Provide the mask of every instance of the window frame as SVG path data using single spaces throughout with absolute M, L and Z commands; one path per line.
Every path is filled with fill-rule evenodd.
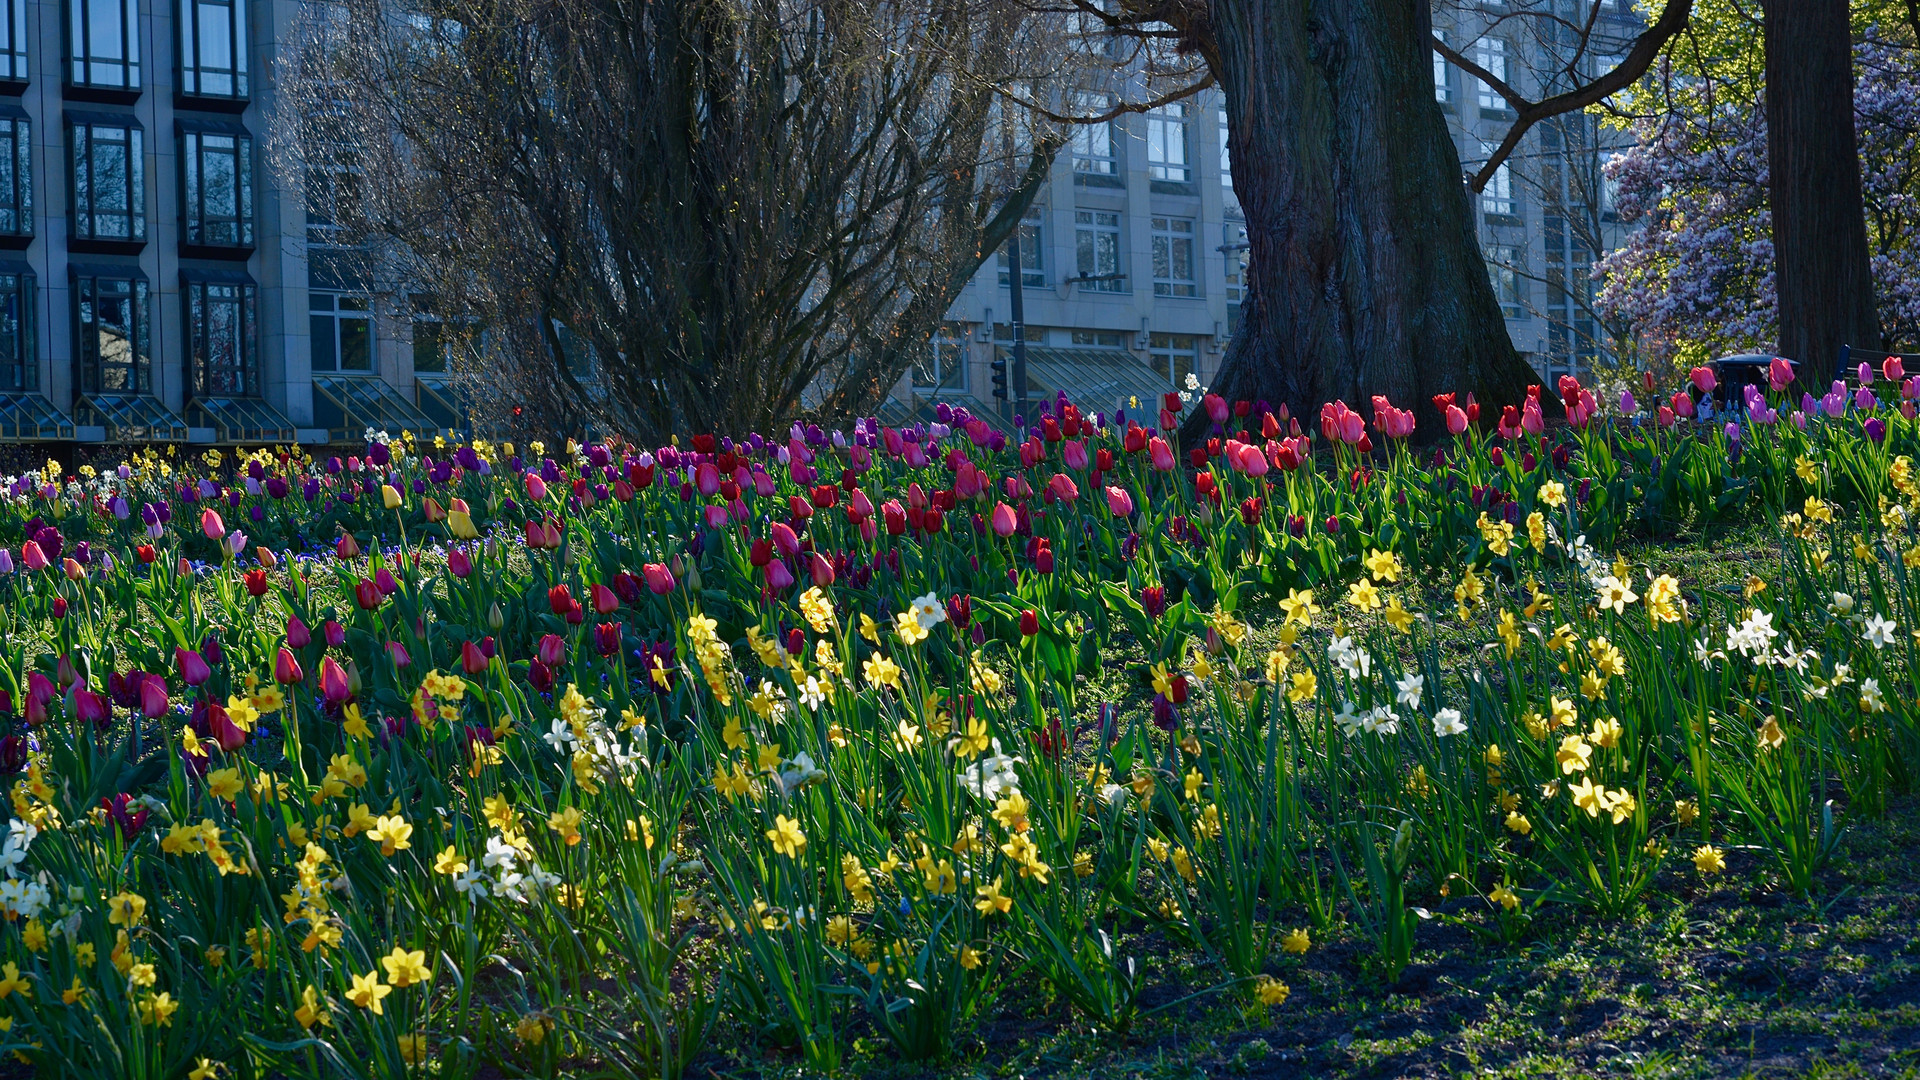
M 1502 162 L 1495 170 L 1480 195 L 1481 211 L 1488 216 L 1508 218 L 1518 216 L 1518 201 L 1514 195 L 1510 162 Z
M 63 27 L 65 55 L 63 66 L 64 84 L 68 89 L 121 97 L 136 97 L 143 89 L 138 0 L 66 0 Z M 101 8 L 118 7 L 121 56 L 97 60 L 91 49 L 96 2 Z M 100 78 L 104 72 L 96 69 L 120 72 L 117 79 Z
M 944 322 L 934 331 L 924 348 L 923 359 L 910 366 L 911 386 L 920 394 L 966 393 L 968 381 L 967 337 L 964 326 Z M 930 363 L 932 380 L 923 379 Z
M 309 289 L 310 370 L 319 373 L 364 377 L 378 377 L 378 337 L 373 300 L 370 295 L 341 290 Z M 345 340 L 342 336 L 342 323 L 364 323 L 366 366 L 351 368 L 341 366 Z M 321 365 L 317 343 L 321 337 L 316 328 L 316 321 L 324 318 L 329 324 L 327 337 L 330 362 L 326 367 Z M 350 301 L 365 307 L 342 307 L 342 301 Z M 324 297 L 326 306 L 318 306 Z
M 1196 244 L 1196 219 L 1154 214 L 1149 219 L 1154 296 L 1166 298 L 1196 298 L 1200 296 Z M 1186 272 L 1184 276 L 1176 276 L 1178 252 L 1183 245 L 1185 249 Z
M 73 360 L 76 391 L 80 394 L 110 394 L 153 395 L 152 316 L 152 291 L 149 283 L 137 267 L 124 267 L 73 267 L 71 274 L 71 310 L 74 332 Z M 123 337 L 131 340 L 132 361 L 108 364 L 101 346 L 101 321 L 99 314 L 103 281 L 125 288 L 114 292 L 112 299 L 125 301 L 131 309 Z M 125 369 L 120 385 L 109 385 L 109 370 Z
M 1511 79 L 1509 62 L 1512 55 L 1507 40 L 1495 37 L 1482 38 L 1476 49 L 1476 61 L 1480 67 L 1503 83 L 1510 83 Z M 1476 78 L 1476 108 L 1480 113 L 1509 112 L 1508 102 L 1484 80 Z
M 1435 100 L 1443 104 L 1452 104 L 1455 100 L 1451 63 L 1437 49 L 1431 50 Z M 1448 43 L 1446 31 L 1442 29 L 1435 29 L 1432 34 L 1436 40 L 1443 44 Z
M 1070 139 L 1072 172 L 1077 175 L 1118 177 L 1123 170 L 1119 143 L 1112 119 L 1098 123 L 1074 125 Z M 1087 114 L 1096 114 L 1112 109 L 1112 95 L 1084 91 L 1075 94 L 1075 109 Z M 1098 152 L 1104 144 L 1104 153 Z
M 258 287 L 242 275 L 203 276 L 182 272 L 183 323 L 188 396 L 193 399 L 226 397 L 257 398 L 261 396 L 261 370 L 258 335 Z M 212 382 L 213 329 L 210 316 L 214 303 L 235 307 L 234 332 L 231 342 L 238 362 L 219 366 L 221 371 L 237 373 L 237 378 L 217 386 Z M 213 296 L 215 289 L 223 295 Z
M 31 80 L 32 75 L 27 16 L 27 0 L 5 0 L 5 19 L 0 21 L 0 83 L 25 84 Z
M 180 247 L 244 255 L 255 247 L 255 221 L 253 191 L 253 137 L 243 129 L 229 130 L 182 125 L 178 133 L 180 213 Z M 226 157 L 232 159 L 234 172 L 232 214 L 208 216 L 205 177 L 208 157 Z M 210 239 L 208 232 L 218 224 L 233 228 L 232 240 Z M 207 139 L 232 141 L 231 149 L 207 148 Z
M 1038 207 L 1031 207 L 1016 227 L 1021 246 L 1021 275 L 1023 289 L 1045 288 L 1047 284 L 1045 269 L 1045 211 Z M 1004 240 L 996 257 L 997 278 L 1000 287 L 1009 287 L 1010 267 Z
M 10 167 L 10 173 L 0 177 L 0 246 L 24 246 L 34 236 L 33 187 L 32 120 L 24 115 L 0 115 L 0 164 L 0 168 Z M 14 229 L 4 228 L 4 216 L 9 213 L 14 216 Z M 6 145 L 11 140 L 11 151 Z
M 1187 374 L 1199 375 L 1199 335 L 1154 332 L 1149 334 L 1148 365 L 1157 373 L 1167 375 L 1169 389 L 1183 389 L 1183 376 Z M 1185 371 L 1181 371 L 1179 362 L 1183 359 L 1189 361 Z
M 1487 267 L 1491 285 L 1505 317 L 1511 319 L 1525 317 L 1528 298 L 1524 276 L 1525 248 L 1517 245 L 1489 244 L 1484 248 L 1483 257 Z
M 1145 111 L 1148 171 L 1150 181 L 1174 183 L 1191 183 L 1193 171 L 1187 102 L 1176 100 Z
M 135 118 L 69 114 L 66 123 L 68 137 L 69 225 L 73 242 L 135 248 L 147 242 L 144 130 Z M 122 132 L 127 164 L 124 181 L 125 211 L 98 211 L 96 153 L 101 131 Z M 127 235 L 99 235 L 100 219 L 123 217 L 127 219 Z
M 30 393 L 38 391 L 40 382 L 37 346 L 37 278 L 31 267 L 20 264 L 0 264 L 0 393 Z M 7 323 L 10 317 L 13 324 L 9 331 Z
M 250 98 L 250 43 L 246 0 L 177 0 L 174 10 L 176 79 L 176 92 L 179 97 L 224 102 L 244 103 Z M 202 54 L 205 9 L 223 8 L 230 68 L 208 67 Z M 209 77 L 232 79 L 228 92 L 207 88 Z
M 1079 276 L 1102 276 L 1122 273 L 1125 260 L 1122 227 L 1123 214 L 1117 211 L 1088 208 L 1075 210 L 1075 270 Z M 1128 279 L 1124 277 L 1080 282 L 1080 288 L 1100 293 L 1117 294 L 1128 292 Z M 1103 237 L 1110 242 L 1111 269 L 1102 269 L 1100 244 Z

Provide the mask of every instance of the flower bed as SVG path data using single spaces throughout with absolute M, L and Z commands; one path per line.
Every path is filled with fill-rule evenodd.
M 150 452 L 106 475 L 15 477 L 0 515 L 10 827 L 0 854 L 2 1048 L 51 1076 L 468 1075 L 485 1070 L 678 1075 L 723 1024 L 832 1069 L 862 1033 L 911 1058 L 938 1057 L 1006 995 L 1043 991 L 1113 1032 L 1152 1014 L 1155 966 L 1125 943 L 1142 930 L 1203 956 L 1212 994 L 1250 1009 L 1284 1006 L 1286 963 L 1338 922 L 1364 938 L 1385 981 L 1407 966 L 1429 915 L 1515 941 L 1549 904 L 1616 917 L 1635 909 L 1663 872 L 1752 875 L 1793 894 L 1814 892 L 1839 830 L 1913 784 L 1915 682 L 1913 384 L 1892 366 L 1796 404 L 1785 370 L 1728 425 L 1698 423 L 1689 390 L 1602 420 L 1590 390 L 1562 383 L 1569 426 L 1549 432 L 1537 397 L 1480 429 L 1475 406 L 1437 399 L 1450 439 L 1415 452 L 1412 413 L 1376 400 L 1373 424 L 1336 402 L 1315 438 L 1286 416 L 1206 396 L 1214 437 L 1184 449 L 1171 434 L 1187 402 L 1172 394 L 1153 417 L 1088 417 L 1058 401 L 1018 444 L 962 413 L 924 429 L 693 439 L 687 447 L 372 444 L 344 461 L 272 452 L 188 462 Z M 1733 591 L 1707 589 L 1612 557 L 1618 540 L 1672 524 L 1757 513 L 1779 522 L 1776 572 Z

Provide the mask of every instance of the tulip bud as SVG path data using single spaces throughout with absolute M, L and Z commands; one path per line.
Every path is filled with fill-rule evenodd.
M 504 622 L 504 613 L 497 602 L 490 607 L 487 617 L 488 628 L 496 632 L 502 629 Z
M 274 674 L 275 680 L 283 685 L 293 685 L 302 682 L 305 674 L 291 650 L 283 647 L 278 652 L 275 663 Z

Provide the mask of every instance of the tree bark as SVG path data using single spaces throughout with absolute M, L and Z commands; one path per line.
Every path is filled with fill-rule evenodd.
M 1850 13 L 1847 0 L 1767 0 L 1764 6 L 1769 185 L 1778 304 L 1779 354 L 1802 362 L 1818 382 L 1837 367 L 1840 346 L 1883 348 L 1875 304 L 1854 119 Z
M 1342 398 L 1361 410 L 1375 393 L 1418 410 L 1426 434 L 1439 430 L 1432 394 L 1470 391 L 1486 406 L 1518 402 L 1536 376 L 1513 348 L 1483 261 L 1459 159 L 1433 94 L 1429 54 L 1430 18 L 1425 0 L 1209 0 L 1209 59 L 1227 99 L 1234 181 L 1247 221 L 1250 262 L 1239 331 L 1228 348 L 1212 390 L 1227 398 L 1284 403 L 1307 425 L 1321 403 Z

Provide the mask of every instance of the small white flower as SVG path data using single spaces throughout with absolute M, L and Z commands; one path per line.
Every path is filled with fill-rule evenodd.
M 1343 703 L 1342 707 L 1333 718 L 1334 722 L 1341 728 L 1344 733 L 1351 736 L 1358 731 L 1362 723 L 1360 716 L 1356 712 L 1354 703 L 1349 701 Z
M 497 835 L 488 839 L 487 849 L 482 861 L 484 866 L 489 869 L 498 868 L 512 869 L 520 855 L 519 850 Z
M 809 674 L 802 685 L 800 695 L 801 701 L 811 709 L 817 711 L 830 695 L 830 686 L 820 681 L 816 675 Z
M 1417 674 L 1408 674 L 1396 681 L 1397 692 L 1395 701 L 1412 709 L 1419 709 L 1424 685 L 1424 676 Z
M 913 600 L 911 610 L 916 620 L 923 629 L 929 630 L 948 619 L 943 606 L 934 592 L 930 592 Z
M 468 895 L 475 899 L 483 898 L 488 895 L 488 881 L 483 868 L 475 867 L 454 876 L 453 883 L 456 891 L 464 895 Z
M 1863 638 L 1877 649 L 1884 648 L 1893 643 L 1895 637 L 1896 623 L 1876 613 L 1868 618 L 1863 631 Z
M 1855 607 L 1855 599 L 1847 593 L 1835 591 L 1832 595 L 1832 603 L 1829 609 L 1832 613 L 1843 617 L 1851 615 Z
M 551 723 L 551 729 L 541 737 L 546 742 L 557 752 L 564 753 L 568 751 L 570 744 L 576 741 L 575 735 L 569 725 L 563 719 L 555 718 Z
M 1360 718 L 1361 728 L 1370 734 L 1393 734 L 1398 732 L 1398 716 L 1386 706 L 1376 706 Z
M 1435 735 L 1442 738 L 1465 733 L 1467 729 L 1459 710 L 1451 708 L 1444 708 L 1437 711 L 1432 720 Z

